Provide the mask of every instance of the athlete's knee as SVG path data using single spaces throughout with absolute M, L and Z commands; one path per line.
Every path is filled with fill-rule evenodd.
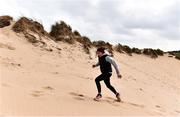
M 96 78 L 95 81 L 97 84 L 99 82 L 98 78 Z
M 107 89 L 108 88 L 112 88 L 111 84 L 106 84 Z

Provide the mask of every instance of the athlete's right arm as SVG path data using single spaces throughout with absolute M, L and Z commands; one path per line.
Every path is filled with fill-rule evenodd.
M 100 66 L 99 61 L 94 65 L 92 66 L 93 68 L 99 66 L 99 64 Z

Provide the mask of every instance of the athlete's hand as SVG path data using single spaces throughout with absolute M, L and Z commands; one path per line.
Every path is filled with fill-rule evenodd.
M 93 68 L 97 67 L 95 66 L 97 65 L 92 65 Z
M 116 76 L 121 79 L 123 77 L 121 76 L 123 75 L 119 74 Z

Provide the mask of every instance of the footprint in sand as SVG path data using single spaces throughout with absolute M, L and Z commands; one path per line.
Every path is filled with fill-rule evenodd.
M 164 110 L 160 105 L 155 105 L 155 106 L 158 110 L 162 112 L 166 112 L 165 108 Z
M 137 104 L 129 102 L 123 102 L 129 104 L 130 104 L 130 105 L 142 108 L 145 106 L 143 105 Z
M 85 96 L 82 94 L 77 93 L 73 92 L 68 93 L 73 96 L 73 98 L 77 100 L 82 100 L 80 101 L 84 100 L 83 101 L 88 99 L 90 97 Z
M 5 83 L 0 84 L 5 87 L 10 87 L 10 85 Z
M 49 90 L 53 90 L 55 89 L 49 86 L 44 86 L 46 87 L 41 87 L 44 89 Z
M 162 107 L 158 105 L 154 106 L 157 108 L 161 108 Z
M 36 90 L 34 91 L 30 94 L 34 97 L 39 97 L 44 95 L 43 92 L 44 91 L 40 91 Z
M 43 96 L 46 94 L 47 94 L 47 92 L 39 90 L 34 90 L 36 91 L 32 91 L 31 95 L 34 97 L 38 97 Z M 55 89 L 49 86 L 46 86 L 41 88 L 47 91 L 50 91 Z
M 93 78 L 89 77 L 88 77 L 84 79 L 93 80 Z
M 74 92 L 71 92 L 68 94 L 79 97 L 84 97 L 84 95 L 83 94 L 79 94 Z
M 23 66 L 21 64 L 17 63 L 12 59 L 10 58 L 6 58 L 0 57 L 3 64 L 7 66 L 12 66 L 17 68 Z
M 141 88 L 139 88 L 140 91 L 145 91 Z
M 13 63 L 9 63 L 13 66 L 17 66 L 20 67 L 21 65 L 22 64 Z
M 86 100 L 84 98 L 80 97 L 74 97 L 74 99 L 79 100 Z
M 8 44 L 0 43 L 0 48 L 3 48 L 11 50 L 15 50 L 16 48 L 11 46 Z
M 144 108 L 146 106 L 143 105 L 130 102 L 125 101 L 121 101 L 122 104 L 128 105 L 140 108 Z
M 142 105 L 130 102 L 122 101 L 121 100 L 121 104 L 127 104 L 135 107 L 144 108 L 144 105 Z M 116 104 L 120 103 L 114 98 L 110 97 L 106 97 L 106 99 L 110 100 L 114 100 L 109 102 L 112 103 L 118 102 Z
M 175 110 L 175 112 L 180 114 L 180 111 L 179 110 Z
M 60 74 L 57 72 L 53 72 L 53 74 Z
M 89 77 L 79 76 L 79 78 L 90 80 L 93 80 L 93 78 Z

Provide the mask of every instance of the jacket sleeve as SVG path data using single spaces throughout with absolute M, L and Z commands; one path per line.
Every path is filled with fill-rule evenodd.
M 95 65 L 96 67 L 100 65 L 99 62 L 99 60 Z
M 105 60 L 112 64 L 116 71 L 117 75 L 120 75 L 119 67 L 117 63 L 112 57 L 108 56 L 104 59 L 107 59 Z

